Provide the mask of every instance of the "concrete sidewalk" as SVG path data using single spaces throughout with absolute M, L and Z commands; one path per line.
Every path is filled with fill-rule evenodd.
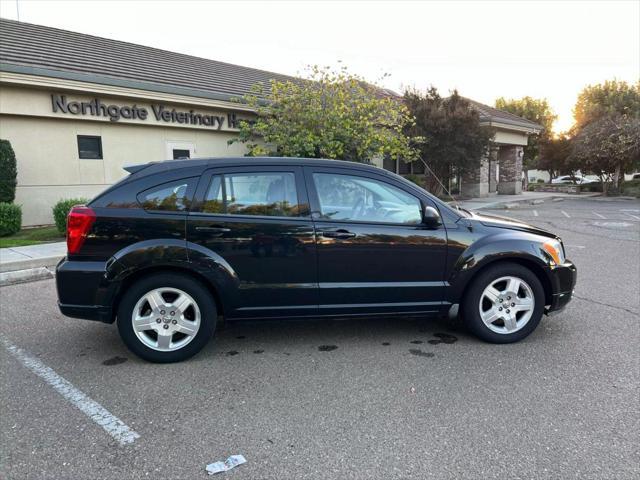
M 53 277 L 53 269 L 60 259 L 66 255 L 66 242 L 55 242 L 29 246 L 6 248 L 0 248 L 0 286 L 10 284 L 26 282 Z
M 22 247 L 0 248 L 0 286 L 48 278 L 52 278 L 54 274 L 54 268 L 58 261 L 66 255 L 66 242 L 58 242 Z M 494 195 L 489 197 L 461 200 L 457 202 L 462 208 L 473 210 L 497 208 L 517 208 L 518 204 L 542 203 L 546 201 L 592 197 L 601 194 L 572 194 L 545 192 L 525 192 L 520 195 Z

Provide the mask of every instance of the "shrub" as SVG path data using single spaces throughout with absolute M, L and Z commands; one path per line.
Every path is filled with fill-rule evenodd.
M 407 174 L 402 176 L 406 179 L 419 186 L 424 189 L 424 176 L 419 176 L 415 174 Z
M 527 188 L 528 191 L 534 191 L 536 190 L 535 185 L 535 184 L 530 183 Z
M 580 191 L 583 192 L 603 192 L 603 187 L 601 182 L 594 182 L 592 183 L 584 184 L 580 186 Z
M 624 195 L 633 196 L 640 198 L 640 179 L 635 180 L 625 181 L 622 186 L 622 190 Z
M 545 182 L 545 180 L 541 178 L 539 178 L 538 180 L 537 178 L 537 183 L 544 184 Z
M 53 210 L 53 215 L 56 227 L 61 234 L 66 234 L 66 222 L 67 216 L 72 207 L 76 205 L 82 204 L 86 204 L 89 200 L 85 198 L 77 198 L 73 199 L 64 199 L 59 201 L 54 205 Z
M 0 237 L 5 236 L 16 234 L 21 229 L 22 215 L 21 206 L 10 203 L 0 202 Z
M 15 154 L 12 148 L 11 143 L 7 140 L 0 140 L 0 202 L 10 203 L 14 201 L 17 182 L 17 170 Z

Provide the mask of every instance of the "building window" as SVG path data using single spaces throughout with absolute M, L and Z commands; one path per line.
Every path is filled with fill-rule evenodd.
M 173 149 L 173 158 L 174 160 L 179 159 L 190 158 L 190 151 L 187 149 Z
M 77 135 L 79 158 L 82 159 L 103 159 L 102 145 L 100 136 L 91 136 Z

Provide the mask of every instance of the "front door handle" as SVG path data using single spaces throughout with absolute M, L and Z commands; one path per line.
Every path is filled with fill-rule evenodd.
M 352 238 L 356 237 L 356 233 L 350 232 L 344 229 L 321 231 L 318 233 L 325 238 L 344 239 Z

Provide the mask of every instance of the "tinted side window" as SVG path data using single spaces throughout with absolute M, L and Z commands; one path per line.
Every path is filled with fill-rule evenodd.
M 193 196 L 196 180 L 196 178 L 188 178 L 165 183 L 151 188 L 138 194 L 137 199 L 145 210 L 160 211 L 184 211 L 189 209 L 190 203 Z
M 422 210 L 420 201 L 415 197 L 392 185 L 365 177 L 338 174 L 320 173 L 314 173 L 313 178 L 320 205 L 322 219 L 331 220 L 347 220 L 367 222 L 377 222 L 407 224 L 418 224 L 422 222 Z
M 211 213 L 225 213 L 224 198 L 223 199 L 222 175 L 213 175 L 201 208 L 202 212 Z
M 202 211 L 208 213 L 221 213 L 245 215 L 272 216 L 300 216 L 300 211 L 295 182 L 295 174 L 291 172 L 260 172 L 258 173 L 245 173 L 218 175 L 213 176 L 202 206 Z

